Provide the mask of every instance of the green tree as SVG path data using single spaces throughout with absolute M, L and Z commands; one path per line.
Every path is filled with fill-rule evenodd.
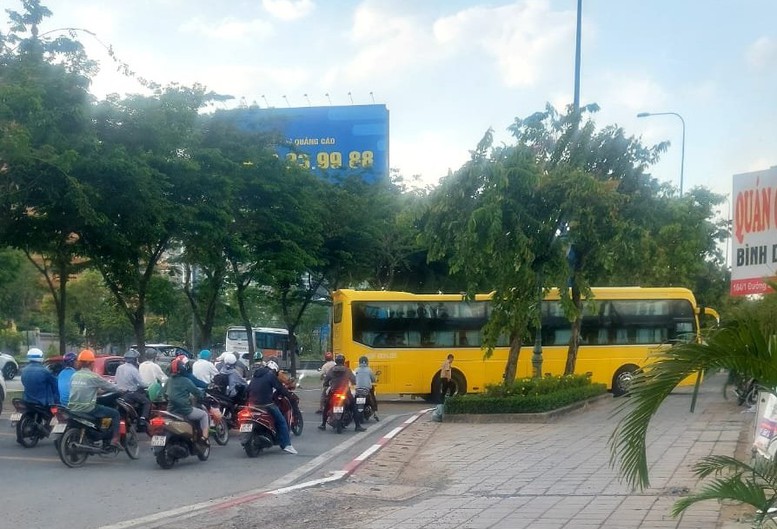
M 81 147 L 92 142 L 88 111 L 90 100 L 88 91 L 89 77 L 95 66 L 87 60 L 80 44 L 69 38 L 45 39 L 38 36 L 38 24 L 52 13 L 36 0 L 23 1 L 24 12 L 9 11 L 12 26 L 9 34 L 0 36 L 0 132 L 0 242 L 21 249 L 45 279 L 55 306 L 60 337 L 59 350 L 64 354 L 66 347 L 66 331 L 67 282 L 70 276 L 83 268 L 83 262 L 79 260 L 76 233 L 80 220 L 78 212 L 82 198 L 73 169 Z
M 198 112 L 207 97 L 202 87 L 187 88 L 173 85 L 149 97 L 131 96 L 123 100 L 113 96 L 97 106 L 93 117 L 100 141 L 83 158 L 80 170 L 81 182 L 89 199 L 85 225 L 80 231 L 80 242 L 93 267 L 99 270 L 121 309 L 132 325 L 137 346 L 144 350 L 146 298 L 157 264 L 171 241 L 181 233 L 181 225 L 190 207 L 191 197 L 186 195 L 186 179 L 197 169 L 191 158 L 191 148 L 195 141 Z

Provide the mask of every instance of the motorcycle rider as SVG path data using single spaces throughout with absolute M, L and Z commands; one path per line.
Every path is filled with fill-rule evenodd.
M 325 362 L 320 369 L 320 380 L 324 380 L 327 374 L 330 370 L 335 364 L 333 357 L 333 353 L 331 351 L 327 351 L 324 356 Z M 319 409 L 315 412 L 318 414 L 322 414 L 325 406 L 326 406 L 327 390 L 328 389 L 326 385 L 322 383 L 322 390 L 320 400 L 320 404 Z
M 157 353 L 153 348 L 145 350 L 146 360 L 139 365 L 139 372 L 145 386 L 149 387 L 156 381 L 160 384 L 164 384 L 168 378 L 162 370 L 161 368 L 155 361 Z
M 359 359 L 359 365 L 354 372 L 356 383 L 356 389 L 365 389 L 369 390 L 369 401 L 374 413 L 374 417 L 376 421 L 380 420 L 377 414 L 377 401 L 375 395 L 374 384 L 376 381 L 376 376 L 368 364 L 368 358 L 362 355 Z
M 297 451 L 290 443 L 289 424 L 273 399 L 273 394 L 275 390 L 292 401 L 289 391 L 278 379 L 279 367 L 275 361 L 268 361 L 266 365 L 256 369 L 248 386 L 248 401 L 250 405 L 263 407 L 269 411 L 273 417 L 278 433 L 279 446 L 286 452 L 297 455 Z
M 199 380 L 207 384 L 211 383 L 214 375 L 218 374 L 218 371 L 212 362 L 210 361 L 211 357 L 211 353 L 209 349 L 204 349 L 199 352 L 198 360 L 194 362 L 192 369 L 193 375 Z
M 227 396 L 234 399 L 240 394 L 244 394 L 247 384 L 235 367 L 237 360 L 236 356 L 232 353 L 225 353 L 223 356 L 223 365 L 219 371 L 219 374 L 227 375 Z
M 138 363 L 139 354 L 137 350 L 131 348 L 124 355 L 124 363 L 117 368 L 115 375 L 115 383 L 120 390 L 124 392 L 124 399 L 134 407 L 140 409 L 138 425 L 138 431 L 145 431 L 147 424 L 147 419 L 150 415 L 151 406 L 151 402 L 146 393 L 146 386 L 140 375 Z
M 365 429 L 361 424 L 361 419 L 356 411 L 355 402 L 351 395 L 350 388 L 351 384 L 355 385 L 356 381 L 355 376 L 352 371 L 345 366 L 345 357 L 341 354 L 335 355 L 335 366 L 331 368 L 325 377 L 323 386 L 328 387 L 328 393 L 335 391 L 343 391 L 347 396 L 347 405 L 351 410 L 355 425 L 355 432 L 365 431 Z M 326 430 L 327 417 L 331 410 L 331 401 L 328 397 L 322 415 L 322 423 L 317 427 L 321 430 Z
M 89 349 L 84 349 L 79 354 L 77 358 L 79 370 L 72 376 L 68 409 L 75 412 L 89 414 L 97 418 L 111 418 L 111 446 L 120 449 L 120 415 L 117 409 L 98 404 L 96 401 L 98 389 L 107 392 L 113 392 L 118 389 L 115 385 L 93 372 L 95 357 L 94 352 Z
M 185 355 L 177 355 L 171 363 L 171 375 L 166 384 L 165 391 L 168 402 L 168 410 L 172 413 L 184 416 L 189 420 L 198 422 L 201 435 L 200 443 L 208 447 L 209 425 L 209 419 L 206 411 L 192 406 L 190 396 L 200 399 L 202 395 L 200 391 L 186 375 L 191 369 L 191 364 Z
M 41 349 L 37 348 L 30 348 L 27 353 L 28 365 L 21 371 L 21 381 L 24 389 L 22 398 L 24 401 L 44 406 L 50 406 L 59 403 L 59 394 L 58 390 L 57 379 L 43 364 L 43 353 Z
M 60 404 L 66 407 L 69 399 L 71 378 L 76 371 L 74 367 L 77 355 L 72 352 L 67 352 L 63 358 L 63 364 L 64 366 L 57 376 L 57 381 L 59 393 Z

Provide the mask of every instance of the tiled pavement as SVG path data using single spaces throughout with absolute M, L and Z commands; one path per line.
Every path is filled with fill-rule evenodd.
M 694 413 L 690 414 L 691 388 L 683 389 L 669 397 L 651 424 L 648 447 L 651 487 L 642 491 L 631 490 L 619 480 L 615 469 L 610 468 L 610 451 L 607 443 L 617 421 L 613 414 L 621 400 L 612 398 L 599 401 L 586 410 L 560 418 L 549 424 L 420 424 L 415 428 L 427 428 L 429 438 L 417 451 L 403 478 L 418 485 L 424 484 L 424 476 L 434 476 L 439 482 L 432 492 L 425 493 L 414 500 L 372 509 L 369 516 L 344 527 L 351 529 L 408 529 L 430 527 L 437 529 L 521 529 L 590 529 L 665 528 L 706 529 L 719 527 L 720 507 L 716 502 L 705 502 L 690 508 L 679 519 L 669 516 L 670 508 L 680 495 L 699 486 L 690 469 L 695 461 L 708 454 L 733 455 L 741 432 L 751 428 L 754 416 L 722 398 L 722 377 L 713 377 L 703 385 Z M 380 455 L 350 479 L 370 484 L 371 469 L 381 464 Z M 375 484 L 381 482 L 380 473 L 376 473 Z

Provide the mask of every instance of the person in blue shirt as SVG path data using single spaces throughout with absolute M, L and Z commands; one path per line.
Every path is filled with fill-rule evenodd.
M 22 371 L 21 376 L 21 381 L 24 388 L 23 397 L 24 401 L 45 406 L 50 406 L 59 403 L 59 397 L 57 379 L 43 364 L 43 352 L 37 348 L 31 348 L 27 353 L 27 357 L 28 363 Z
M 67 352 L 63 358 L 63 369 L 58 373 L 57 380 L 60 402 L 62 406 L 67 406 L 69 399 L 71 378 L 76 371 L 74 367 L 76 359 L 76 354 L 72 352 Z

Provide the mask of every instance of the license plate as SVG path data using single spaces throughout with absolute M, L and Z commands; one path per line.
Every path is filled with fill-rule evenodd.
M 252 432 L 253 430 L 253 423 L 244 423 L 240 425 L 240 430 L 238 430 L 242 433 L 248 432 Z
M 344 410 L 345 409 L 341 406 L 337 406 L 333 407 L 333 413 L 337 413 L 342 414 Z
M 357 397 L 356 399 L 356 403 L 362 405 L 366 403 L 366 397 Z
M 19 422 L 21 418 L 22 414 L 18 412 L 17 412 L 10 414 L 10 421 L 13 423 Z
M 66 428 L 66 423 L 57 423 L 54 427 L 52 431 L 52 433 L 56 434 L 60 434 L 64 432 Z
M 153 435 L 151 442 L 151 446 L 158 447 L 164 447 L 166 444 L 166 436 L 162 436 L 156 435 L 154 437 Z

